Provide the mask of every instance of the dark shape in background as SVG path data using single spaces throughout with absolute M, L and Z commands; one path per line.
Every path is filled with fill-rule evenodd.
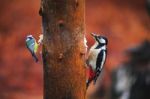
M 135 64 L 135 66 L 140 65 L 140 66 L 145 65 L 147 66 L 149 64 L 150 60 L 150 42 L 147 40 L 145 40 L 142 44 L 134 48 L 129 49 L 127 52 L 128 56 L 129 54 L 130 60 L 130 65 L 131 63 L 134 67 Z
M 150 89 L 150 41 L 146 41 L 148 40 L 145 41 L 137 47 L 131 49 L 127 51 L 128 56 L 129 54 L 130 60 L 126 63 L 125 63 L 119 68 L 115 70 L 112 74 L 112 84 L 111 99 L 150 99 L 150 93 L 149 95 Z
M 147 11 L 149 14 L 150 16 L 150 0 L 146 0 L 146 7 Z

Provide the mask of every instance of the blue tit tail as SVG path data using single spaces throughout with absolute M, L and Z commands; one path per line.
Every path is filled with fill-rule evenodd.
M 32 53 L 33 59 L 34 57 L 35 62 L 38 62 L 38 59 L 36 55 L 34 54 L 36 53 Z

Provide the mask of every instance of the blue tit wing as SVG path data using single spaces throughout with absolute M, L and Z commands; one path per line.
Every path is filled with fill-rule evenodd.
M 31 39 L 26 42 L 27 47 L 31 53 L 35 53 L 34 52 L 35 40 L 33 39 Z

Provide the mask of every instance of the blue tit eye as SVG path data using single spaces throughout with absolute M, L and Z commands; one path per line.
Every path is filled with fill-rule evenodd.
M 26 41 L 29 41 L 31 39 L 27 38 Z

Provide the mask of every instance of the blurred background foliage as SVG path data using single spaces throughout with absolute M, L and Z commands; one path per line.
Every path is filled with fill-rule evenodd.
M 95 99 L 132 99 L 150 99 L 148 98 L 135 98 L 134 94 L 138 94 L 135 90 L 141 90 L 140 94 L 146 91 L 144 90 L 150 90 L 149 83 L 150 78 L 149 73 L 150 61 L 149 56 L 143 64 L 142 58 L 139 58 L 139 60 L 136 60 L 140 52 L 145 52 L 140 55 L 147 55 L 149 50 L 144 51 L 138 50 L 136 53 L 136 49 L 142 49 L 142 45 L 146 46 L 146 50 L 149 46 L 149 41 L 144 41 L 146 40 L 150 39 L 150 1 L 148 0 L 86 0 L 86 11 L 85 15 L 86 21 L 86 36 L 88 40 L 88 44 L 89 48 L 94 42 L 92 38 L 89 33 L 93 32 L 98 33 L 107 37 L 109 41 L 108 48 L 108 55 L 104 71 L 99 82 L 96 86 L 97 88 L 90 86 L 87 93 L 89 97 L 95 97 Z M 41 23 L 41 18 L 38 13 L 40 6 L 40 0 L 0 0 L 0 99 L 18 99 L 22 98 L 27 99 L 42 99 L 43 93 L 43 71 L 42 62 L 38 63 L 35 63 L 32 58 L 25 45 L 25 38 L 27 34 L 32 34 L 38 40 L 38 35 L 42 32 Z M 118 85 L 120 80 L 116 79 L 124 78 L 125 83 Z M 40 50 L 38 56 L 41 61 L 41 53 Z M 117 76 L 118 73 L 123 76 Z M 131 96 L 130 92 L 134 92 Z M 142 79 L 143 82 L 139 83 Z M 128 82 L 128 87 L 126 82 Z M 115 87 L 117 86 L 122 86 L 120 87 Z M 118 90 L 117 88 L 122 88 Z M 146 85 L 146 89 L 144 89 Z M 137 87 L 134 86 L 141 86 Z M 140 57 L 144 56 L 139 56 Z

